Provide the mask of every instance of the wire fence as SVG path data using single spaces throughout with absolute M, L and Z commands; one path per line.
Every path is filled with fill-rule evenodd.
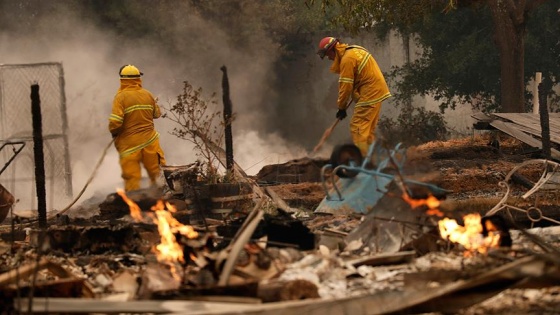
M 44 160 L 46 185 L 47 211 L 63 208 L 72 195 L 72 180 L 68 140 L 68 125 L 66 107 L 64 75 L 62 63 L 39 63 L 34 64 L 0 65 L 0 144 L 1 148 L 0 153 L 0 183 L 15 196 L 17 201 L 14 209 L 33 210 L 37 209 L 37 202 L 35 182 L 35 171 L 33 131 L 31 101 L 31 85 L 39 85 L 40 104 L 41 110 Z

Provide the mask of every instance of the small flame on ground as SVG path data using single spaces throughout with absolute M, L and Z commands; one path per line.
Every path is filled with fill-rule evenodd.
M 469 214 L 464 216 L 464 226 L 459 225 L 456 220 L 445 218 L 438 222 L 439 230 L 440 234 L 444 239 L 448 239 L 452 242 L 462 245 L 467 251 L 465 255 L 477 252 L 482 254 L 487 253 L 488 249 L 498 247 L 500 238 L 499 234 L 489 230 L 488 236 L 484 237 L 482 234 L 483 229 L 480 215 L 475 213 L 476 214 Z
M 482 235 L 483 229 L 480 215 L 475 213 L 464 216 L 464 226 L 459 225 L 455 219 L 445 218 L 438 220 L 439 231 L 442 238 L 461 245 L 466 249 L 465 255 L 468 256 L 476 252 L 484 254 L 487 253 L 488 249 L 498 247 L 500 243 L 500 237 L 498 229 L 489 221 L 485 222 L 488 233 L 486 237 Z M 411 198 L 405 191 L 402 197 L 413 209 L 422 206 L 426 206 L 429 208 L 424 212 L 428 215 L 442 217 L 445 215 L 439 209 L 441 202 L 435 196 L 431 195 L 424 199 L 417 199 Z
M 121 189 L 117 189 L 117 192 L 122 198 L 129 207 L 131 216 L 135 221 L 140 222 L 143 220 L 142 214 L 141 210 L 137 204 L 126 196 L 126 193 Z
M 184 225 L 179 222 L 172 216 L 172 212 L 176 212 L 176 208 L 168 202 L 164 205 L 163 201 L 160 200 L 150 209 L 156 213 L 156 218 L 153 219 L 158 226 L 158 230 L 162 241 L 156 247 L 156 253 L 159 261 L 180 262 L 184 263 L 183 250 L 176 240 L 175 234 L 178 233 L 188 238 L 194 238 L 198 237 L 198 232 L 195 231 L 192 226 Z M 168 211 L 165 210 L 166 207 Z
M 440 200 L 435 197 L 436 196 L 431 195 L 424 199 L 413 199 L 405 192 L 402 197 L 404 201 L 406 201 L 412 208 L 416 208 L 422 206 L 427 206 L 428 208 L 425 214 L 438 216 L 443 218 L 443 213 L 438 209 L 441 204 Z
M 178 242 L 175 235 L 178 233 L 190 239 L 197 238 L 198 234 L 192 226 L 184 225 L 175 219 L 172 214 L 176 212 L 176 208 L 168 202 L 164 203 L 161 199 L 150 209 L 155 212 L 155 216 L 150 213 L 149 215 L 158 226 L 158 230 L 160 237 L 160 244 L 156 245 L 153 250 L 155 253 L 159 262 L 167 263 L 170 266 L 172 275 L 179 280 L 181 279 L 177 272 L 175 263 L 184 263 L 183 248 Z M 118 193 L 128 205 L 130 209 L 131 215 L 135 221 L 140 222 L 143 220 L 142 212 L 138 205 L 127 197 L 124 191 L 118 189 Z

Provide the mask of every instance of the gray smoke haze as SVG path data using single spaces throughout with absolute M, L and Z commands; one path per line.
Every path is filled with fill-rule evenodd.
M 231 98 L 236 116 L 233 126 L 234 136 L 234 155 L 237 163 L 250 174 L 256 174 L 264 165 L 285 162 L 292 159 L 304 157 L 312 147 L 306 144 L 316 142 L 334 116 L 334 110 L 328 111 L 327 123 L 304 127 L 315 130 L 310 133 L 289 119 L 302 113 L 315 115 L 315 120 L 323 118 L 322 108 L 309 107 L 305 98 L 294 98 L 294 103 L 280 110 L 271 108 L 270 100 L 278 97 L 273 85 L 276 78 L 274 64 L 278 57 L 277 46 L 257 30 L 246 44 L 260 43 L 253 49 L 235 43 L 211 21 L 205 20 L 194 14 L 185 14 L 191 11 L 187 2 L 178 2 L 175 10 L 155 10 L 150 14 L 161 14 L 162 23 L 177 26 L 167 30 L 166 36 L 173 36 L 172 47 L 164 47 L 144 38 L 125 38 L 106 30 L 101 30 L 82 17 L 64 9 L 25 23 L 31 23 L 30 31 L 24 34 L 0 31 L 0 64 L 22 64 L 44 62 L 62 62 L 65 74 L 67 104 L 74 191 L 79 191 L 88 179 L 103 150 L 111 139 L 107 127 L 113 97 L 119 87 L 118 70 L 123 64 L 134 64 L 144 73 L 143 86 L 156 95 L 162 105 L 172 104 L 181 92 L 185 80 L 195 87 L 201 87 L 206 94 L 216 93 L 221 106 L 221 66 L 225 65 L 228 70 Z M 169 165 L 190 164 L 197 159 L 189 143 L 168 133 L 175 127 L 167 119 L 157 119 L 156 124 Z M 96 192 L 110 193 L 122 185 L 116 150 L 111 148 L 93 181 L 82 199 Z M 306 93 L 314 97 L 320 96 L 320 91 L 295 91 L 294 96 Z M 313 138 L 306 141 L 288 141 L 287 138 Z M 322 71 L 328 70 L 328 65 L 321 64 Z M 331 149 L 326 143 L 323 153 Z M 275 117 L 280 112 L 283 117 Z

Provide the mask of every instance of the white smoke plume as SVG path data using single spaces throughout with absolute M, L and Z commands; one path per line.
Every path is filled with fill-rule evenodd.
M 111 139 L 107 126 L 113 97 L 119 87 L 118 70 L 123 64 L 135 64 L 144 74 L 143 83 L 163 104 L 172 103 L 180 93 L 185 80 L 209 93 L 215 92 L 220 98 L 222 73 L 219 68 L 225 64 L 228 70 L 231 98 L 236 118 L 233 124 L 235 160 L 250 174 L 255 174 L 266 164 L 283 162 L 304 156 L 308 150 L 297 144 L 287 142 L 277 133 L 264 133 L 266 121 L 261 116 L 270 110 L 268 100 L 275 96 L 271 83 L 274 78 L 274 63 L 279 54 L 264 35 L 258 49 L 248 49 L 230 41 L 227 35 L 211 21 L 205 20 L 196 14 L 190 14 L 188 2 L 177 2 L 177 10 L 155 10 L 149 13 L 157 15 L 169 25 L 177 25 L 175 29 L 168 30 L 165 36 L 173 36 L 173 46 L 164 47 L 146 38 L 126 38 L 105 29 L 100 29 L 82 16 L 69 9 L 61 8 L 50 15 L 43 14 L 25 23 L 30 32 L 20 32 L 0 31 L 0 64 L 23 64 L 43 62 L 62 62 L 65 74 L 66 92 L 70 139 L 70 147 L 74 192 L 79 191 L 88 179 L 103 150 Z M 170 134 L 173 127 L 170 121 L 160 118 L 155 125 L 161 136 L 161 143 L 169 164 L 178 165 L 192 163 L 196 158 L 189 143 Z M 110 193 L 122 185 L 116 150 L 112 147 L 83 198 L 90 196 L 97 192 Z

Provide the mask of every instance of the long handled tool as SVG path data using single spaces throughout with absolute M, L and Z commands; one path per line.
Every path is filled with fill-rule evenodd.
M 342 120 L 337 118 L 333 124 L 327 129 L 325 131 L 318 144 L 314 147 L 313 151 L 309 154 L 309 157 L 313 156 L 322 146 L 331 134 L 334 129 L 340 121 L 340 120 Z M 351 98 L 346 107 L 345 110 L 349 108 L 353 101 L 352 98 Z

